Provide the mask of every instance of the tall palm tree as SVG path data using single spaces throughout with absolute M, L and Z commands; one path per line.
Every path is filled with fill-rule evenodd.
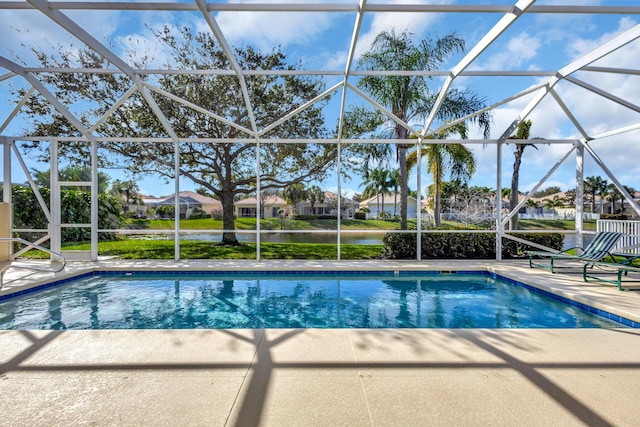
M 433 178 L 434 210 L 434 223 L 435 227 L 439 227 L 441 222 L 441 205 L 442 179 L 444 174 L 449 172 L 452 179 L 461 183 L 466 183 L 474 173 L 476 166 L 475 157 L 469 149 L 461 144 L 425 144 L 422 154 L 427 157 L 428 168 Z M 407 167 L 409 170 L 417 164 L 417 151 L 412 151 L 407 157 Z
M 464 40 L 453 33 L 437 39 L 426 38 L 416 45 L 413 34 L 405 31 L 398 34 L 392 30 L 379 33 L 374 40 L 370 49 L 361 56 L 357 68 L 364 70 L 431 71 L 435 71 L 448 61 L 450 56 L 464 50 Z M 430 90 L 428 83 L 432 77 L 424 75 L 384 76 L 376 75 L 364 77 L 358 82 L 358 86 L 405 123 L 426 118 L 432 110 L 439 94 Z M 453 88 L 449 90 L 435 117 L 439 121 L 453 120 L 481 109 L 485 106 L 484 101 L 471 91 Z M 410 144 L 397 144 L 396 153 L 399 165 L 400 185 L 400 229 L 407 229 L 408 172 L 406 155 Z M 394 139 L 409 139 L 409 129 L 388 119 L 388 132 Z M 485 136 L 489 135 L 490 119 L 489 113 L 483 113 L 473 118 L 484 130 Z
M 515 156 L 511 184 L 511 189 L 509 201 L 510 210 L 514 210 L 518 203 L 519 172 L 524 151 L 528 145 L 523 143 L 516 143 L 514 155 Z M 523 120 L 518 124 L 518 128 L 515 137 L 517 139 L 528 139 L 530 135 L 530 128 L 532 124 L 531 120 Z M 510 224 L 510 230 L 517 230 L 518 224 L 518 214 L 517 212 L 511 217 Z M 534 148 L 538 148 L 533 145 Z

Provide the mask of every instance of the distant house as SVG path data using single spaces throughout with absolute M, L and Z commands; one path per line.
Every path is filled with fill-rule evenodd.
M 575 218 L 576 211 L 575 207 L 569 204 L 566 200 L 566 192 L 560 192 L 537 198 L 531 197 L 530 200 L 536 204 L 535 208 L 531 206 L 526 206 L 521 209 L 520 212 L 525 211 L 524 213 L 530 217 L 547 218 L 560 218 L 571 219 Z M 549 202 L 562 202 L 555 206 L 551 207 Z
M 260 199 L 260 218 L 276 218 L 280 216 L 280 212 L 281 208 L 284 212 L 288 212 L 288 207 L 286 201 L 279 196 L 269 195 Z M 258 204 L 256 197 L 251 197 L 239 200 L 234 203 L 234 213 L 236 217 L 240 218 L 244 217 L 249 218 L 254 218 L 257 216 Z
M 162 198 L 153 196 L 141 195 L 141 203 L 135 205 L 129 204 L 129 212 L 136 212 L 138 218 L 142 218 L 146 217 L 147 211 L 152 210 L 156 210 L 159 204 L 162 200 Z
M 386 212 L 392 215 L 400 215 L 400 193 L 386 193 L 384 196 L 384 206 L 382 206 L 383 200 L 382 195 L 378 195 L 374 197 L 364 200 L 359 203 L 359 208 L 367 207 L 369 210 L 368 218 L 374 218 L 378 217 L 378 209 Z M 408 196 L 407 201 L 407 218 L 417 218 L 417 199 L 411 196 Z
M 307 215 L 320 215 L 337 216 L 337 194 L 329 191 L 324 191 L 324 200 L 321 202 L 316 202 L 312 210 L 310 201 L 306 200 L 297 204 L 297 213 Z M 342 218 L 353 218 L 353 215 L 359 207 L 359 203 L 351 199 L 342 196 L 341 201 Z
M 222 210 L 222 205 L 220 201 L 204 195 L 191 191 L 184 191 L 177 194 L 180 207 L 180 218 L 188 219 L 193 213 L 195 208 L 199 208 L 210 214 L 215 211 Z M 175 194 L 158 198 L 151 196 L 143 196 L 142 199 L 145 210 L 154 209 L 155 211 L 159 207 L 165 205 L 175 205 Z

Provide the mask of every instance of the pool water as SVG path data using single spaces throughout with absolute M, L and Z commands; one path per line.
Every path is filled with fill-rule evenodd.
M 0 304 L 0 329 L 163 329 L 224 328 L 587 328 L 594 327 L 605 328 L 624 327 L 622 324 L 523 287 L 486 274 L 444 274 L 360 275 L 331 273 L 306 275 L 250 274 L 228 274 L 215 273 L 192 275 L 179 274 L 151 275 L 100 275 L 84 278 L 29 294 L 8 299 Z

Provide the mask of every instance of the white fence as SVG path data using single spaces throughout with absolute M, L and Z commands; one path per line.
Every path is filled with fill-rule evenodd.
M 599 232 L 607 231 L 616 232 L 620 232 L 624 234 L 614 248 L 614 251 L 636 254 L 640 254 L 640 221 L 598 220 L 596 231 Z

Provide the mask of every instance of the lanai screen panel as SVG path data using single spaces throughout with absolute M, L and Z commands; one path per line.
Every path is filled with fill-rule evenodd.
M 471 182 L 496 189 L 509 186 L 514 140 L 508 140 L 522 119 L 532 120 L 531 136 L 545 140 L 527 154 L 533 166 L 522 172 L 520 183 L 527 190 L 550 184 L 576 185 L 573 160 L 563 160 L 573 145 L 587 151 L 584 175 L 603 174 L 617 185 L 637 183 L 640 167 L 632 160 L 638 158 L 640 74 L 637 67 L 640 7 L 621 1 L 587 2 L 529 1 L 507 2 L 452 1 L 441 4 L 426 2 L 337 1 L 329 2 L 121 2 L 0 2 L 0 21 L 5 22 L 0 53 L 0 94 L 9 101 L 0 107 L 0 134 L 11 139 L 28 134 L 51 138 L 50 118 L 64 117 L 66 126 L 56 136 L 78 137 L 103 146 L 140 139 L 187 148 L 192 143 L 254 146 L 255 170 L 246 169 L 254 175 L 253 190 L 258 195 L 270 177 L 262 173 L 262 161 L 275 161 L 273 152 L 263 151 L 278 144 L 313 144 L 333 147 L 342 154 L 329 165 L 329 179 L 317 183 L 337 193 L 363 192 L 362 177 L 352 169 L 349 145 L 388 144 L 394 148 L 407 142 L 392 138 L 382 125 L 376 132 L 354 133 L 350 113 L 360 108 L 380 112 L 388 127 L 402 126 L 418 140 L 446 133 L 446 139 L 429 140 L 432 144 L 461 142 L 476 156 L 478 168 Z M 454 50 L 435 68 L 427 71 L 399 71 L 391 64 L 385 68 L 368 69 L 361 60 L 381 31 L 411 34 L 416 42 L 454 34 L 465 41 L 465 49 Z M 400 117 L 361 85 L 364 78 L 383 75 L 429 75 L 428 94 L 434 98 L 431 110 L 410 118 Z M 453 124 L 442 118 L 448 94 L 469 91 L 477 94 L 487 108 L 478 112 L 491 115 L 491 130 L 486 134 L 470 121 L 465 141 L 445 128 Z M 426 166 L 420 162 L 408 178 L 420 204 L 433 180 Z M 264 93 L 259 83 L 269 80 L 274 88 L 306 84 L 312 87 L 278 106 L 278 92 Z M 183 187 L 197 187 L 192 178 L 161 188 L 158 180 L 143 183 L 142 192 L 178 193 Z M 67 97 L 60 90 L 60 81 L 81 82 L 89 89 Z M 37 96 L 47 106 L 39 117 L 28 109 L 31 96 Z M 175 161 L 167 166 L 169 177 L 185 165 Z M 196 179 L 220 186 L 215 177 L 199 175 Z M 209 88 L 217 97 L 195 94 L 197 88 Z M 498 219 L 493 228 L 500 230 L 505 225 Z M 302 129 L 315 120 L 317 129 Z M 470 112 L 469 120 L 480 117 Z

